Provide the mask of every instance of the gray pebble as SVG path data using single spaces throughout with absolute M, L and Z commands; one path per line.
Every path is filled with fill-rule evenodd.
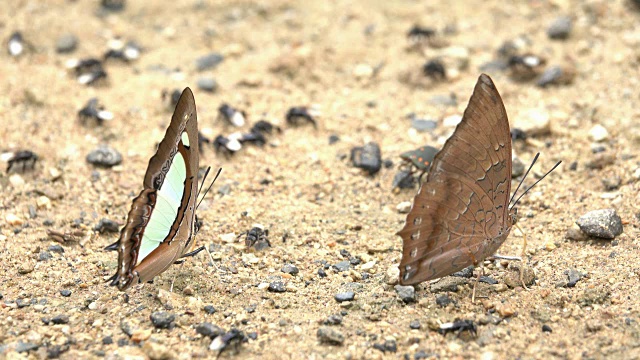
M 200 324 L 196 325 L 195 329 L 197 333 L 201 335 L 206 336 L 212 339 L 225 333 L 225 330 L 213 324 L 208 322 L 205 322 Z
M 415 118 L 411 120 L 411 126 L 418 131 L 421 132 L 429 131 L 435 129 L 437 126 L 437 122 L 432 120 L 427 120 Z
M 614 239 L 615 237 L 623 232 L 623 227 L 621 219 L 614 209 L 602 209 L 588 212 L 588 213 L 580 217 L 576 223 L 584 233 L 592 237 L 607 239 Z
M 342 322 L 343 317 L 339 314 L 332 314 L 334 315 L 330 315 L 324 322 L 325 325 L 340 325 Z
M 370 142 L 361 147 L 356 147 L 352 148 L 351 153 L 351 160 L 354 166 L 366 170 L 370 175 L 374 175 L 380 170 L 382 166 L 381 151 L 380 146 L 374 142 Z
M 421 324 L 420 324 L 419 320 L 412 320 L 409 325 L 411 329 L 419 329 L 421 328 Z
M 217 89 L 218 85 L 215 79 L 214 79 L 210 77 L 202 77 L 197 80 L 197 84 L 198 88 L 204 91 L 211 92 L 215 92 Z
M 281 281 L 274 281 L 269 284 L 268 291 L 272 292 L 281 293 L 286 292 L 286 289 L 285 284 Z
M 69 323 L 69 317 L 68 315 L 60 314 L 61 315 L 57 315 L 51 319 L 51 323 L 56 324 L 65 324 Z
M 87 155 L 86 160 L 90 163 L 97 166 L 108 167 L 112 167 L 118 165 L 122 162 L 122 155 L 116 150 L 112 148 L 105 145 L 103 145 L 92 151 Z
M 551 24 L 547 30 L 547 34 L 549 38 L 554 39 L 559 39 L 563 40 L 568 38 L 572 28 L 572 21 L 570 17 L 566 16 L 562 16 L 555 19 Z
M 544 71 L 536 81 L 536 85 L 540 87 L 545 87 L 557 83 L 559 79 L 563 76 L 564 72 L 562 67 L 556 65 L 548 68 Z
M 94 228 L 94 231 L 98 231 L 100 233 L 118 233 L 120 230 L 120 225 L 116 222 L 112 220 L 106 218 L 102 218 L 99 222 Z
M 39 261 L 47 261 L 53 258 L 52 254 L 50 252 L 46 251 L 42 251 L 39 253 L 38 260 Z
M 447 294 L 443 294 L 436 297 L 436 304 L 442 307 L 446 307 L 448 305 L 455 302 L 454 301 L 454 300 L 450 298 Z
M 575 269 L 571 269 L 567 271 L 564 273 L 568 276 L 569 280 L 565 287 L 574 288 L 578 281 L 580 281 L 585 275 L 579 271 Z
M 406 189 L 415 188 L 417 183 L 416 179 L 408 169 L 404 169 L 398 171 L 395 175 L 392 184 L 392 188 Z
M 515 157 L 512 162 L 512 178 L 515 178 L 519 177 L 523 175 L 525 171 L 525 166 L 524 164 L 519 158 Z
M 394 288 L 399 297 L 406 303 L 414 302 L 416 300 L 415 297 L 415 288 L 412 286 L 395 285 Z
M 345 271 L 349 270 L 350 265 L 350 261 L 346 260 L 345 260 L 333 265 L 333 268 L 339 272 Z
M 299 273 L 299 269 L 295 266 L 291 264 L 287 264 L 283 266 L 281 270 L 284 274 L 285 273 L 293 275 L 297 275 Z
M 336 294 L 334 297 L 337 302 L 341 302 L 350 301 L 354 300 L 355 294 L 353 291 L 348 291 L 344 292 L 341 292 Z
M 203 309 L 207 314 L 213 314 L 217 311 L 214 306 L 210 305 L 205 305 Z
M 325 326 L 326 327 L 320 327 L 317 332 L 317 336 L 320 342 L 325 344 L 336 345 L 342 345 L 344 342 L 344 335 L 338 331 L 333 328 Z
M 175 315 L 167 312 L 161 311 L 153 312 L 150 316 L 151 321 L 155 328 L 162 329 L 167 329 L 173 327 L 175 319 Z
M 73 34 L 65 34 L 59 37 L 56 42 L 56 51 L 59 53 L 67 53 L 72 52 L 76 49 L 78 41 L 77 37 Z
M 63 297 L 67 297 L 71 296 L 72 292 L 70 290 L 66 289 L 62 289 L 61 291 L 60 289 L 60 293 Z
M 57 253 L 61 254 L 65 252 L 64 248 L 60 245 L 56 244 L 52 245 L 50 245 L 47 250 L 51 252 Z
M 15 347 L 15 351 L 18 353 L 27 352 L 38 349 L 40 345 L 34 343 L 18 341 Z
M 18 308 L 22 308 L 27 307 L 31 305 L 31 303 L 25 299 L 24 299 L 21 298 L 16 300 L 16 306 L 17 304 Z
M 224 59 L 222 55 L 218 53 L 211 53 L 201 57 L 196 60 L 196 67 L 198 71 L 201 71 L 213 68 L 220 64 Z

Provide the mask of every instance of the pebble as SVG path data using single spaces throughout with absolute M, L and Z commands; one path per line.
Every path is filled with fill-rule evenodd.
M 328 141 L 329 145 L 332 145 L 340 141 L 340 137 L 337 135 L 334 134 L 329 136 Z
M 5 215 L 5 220 L 9 226 L 19 226 L 23 224 L 24 222 L 21 218 L 14 214 L 10 214 L 12 213 Z
M 204 91 L 210 92 L 214 92 L 217 90 L 218 86 L 216 80 L 210 77 L 201 77 L 197 79 L 197 84 L 198 88 Z
M 295 276 L 296 275 L 299 273 L 299 269 L 295 266 L 291 264 L 286 264 L 282 267 L 281 271 L 284 273 L 290 274 Z
M 317 336 L 320 342 L 325 344 L 334 345 L 342 345 L 344 342 L 344 335 L 338 331 L 331 327 L 325 326 L 319 328 L 317 332 Z
M 430 289 L 431 293 L 450 292 L 456 292 L 460 289 L 457 287 L 462 285 L 467 284 L 467 280 L 465 278 L 455 277 L 446 277 L 435 283 L 430 284 Z
M 201 57 L 196 60 L 196 70 L 201 71 L 213 68 L 220 64 L 224 58 L 221 54 L 215 52 Z
M 15 347 L 15 351 L 18 353 L 27 352 L 38 349 L 40 345 L 34 343 L 18 341 Z
M 592 169 L 601 169 L 616 162 L 616 154 L 612 152 L 601 152 L 594 155 L 589 161 L 585 163 L 585 167 Z
M 145 341 L 142 347 L 143 352 L 152 360 L 159 360 L 172 359 L 177 356 L 166 346 L 153 341 Z
M 320 278 L 324 278 L 328 276 L 327 275 L 326 271 L 322 268 L 321 268 L 319 269 L 318 269 L 317 273 Z
M 18 308 L 22 308 L 30 306 L 31 304 L 28 300 L 20 298 L 16 300 L 16 304 Z
M 64 34 L 59 37 L 56 41 L 56 51 L 59 53 L 68 53 L 72 52 L 76 49 L 78 41 L 77 37 L 73 34 L 69 33 L 68 34 Z
M 406 201 L 399 203 L 396 207 L 397 211 L 402 214 L 406 214 L 410 212 L 412 204 L 411 201 Z
M 336 294 L 334 297 L 335 300 L 340 303 L 342 302 L 349 301 L 353 301 L 355 296 L 355 293 L 352 291 L 348 291 L 344 292 L 341 292 Z
M 120 230 L 120 224 L 119 224 L 115 221 L 106 218 L 102 218 L 99 222 L 94 228 L 93 230 L 98 232 L 101 233 L 118 233 Z
M 50 245 L 47 249 L 48 251 L 61 254 L 65 252 L 63 247 L 62 246 L 58 244 L 53 244 L 55 245 Z
M 214 306 L 210 305 L 205 305 L 203 309 L 207 314 L 213 314 L 217 311 Z
M 122 155 L 116 150 L 106 145 L 102 145 L 96 149 L 92 151 L 87 155 L 86 160 L 90 163 L 97 166 L 108 167 L 112 167 L 121 164 L 122 160 Z
M 401 169 L 396 173 L 392 182 L 392 188 L 407 189 L 415 188 L 416 183 L 416 178 L 412 174 L 410 170 L 406 169 Z
M 572 288 L 573 286 L 574 288 L 577 283 L 580 280 L 586 275 L 575 269 L 570 269 L 565 272 L 565 273 L 568 277 L 569 281 L 566 283 L 566 287 Z
M 436 297 L 436 304 L 442 307 L 445 307 L 451 304 L 456 302 L 447 295 L 448 294 L 444 294 Z
M 42 251 L 39 253 L 38 260 L 39 261 L 47 261 L 53 258 L 52 254 L 50 252 L 46 251 Z
M 173 327 L 175 319 L 175 315 L 167 312 L 161 311 L 156 311 L 158 312 L 153 312 L 150 316 L 151 321 L 156 329 L 167 329 Z
M 399 281 L 400 271 L 398 265 L 399 264 L 392 264 L 387 270 L 385 276 L 385 282 L 390 285 L 394 285 L 398 283 Z
M 547 34 L 550 39 L 558 39 L 563 40 L 568 38 L 572 29 L 572 19 L 567 16 L 560 16 L 553 21 L 547 30 Z
M 515 312 L 512 307 L 508 304 L 502 303 L 498 303 L 500 304 L 496 305 L 496 310 L 501 317 L 505 318 L 513 316 Z
M 524 174 L 525 170 L 525 166 L 521 159 L 517 157 L 514 157 L 512 163 L 512 178 L 516 178 Z
M 411 329 L 416 329 L 416 330 L 421 328 L 421 324 L 420 324 L 419 320 L 412 320 L 409 325 Z
M 432 120 L 427 120 L 415 118 L 411 120 L 411 127 L 415 129 L 419 132 L 424 132 L 432 130 L 436 128 L 437 126 L 437 122 Z
M 571 82 L 567 80 L 566 71 L 563 67 L 556 65 L 546 68 L 536 81 L 536 85 L 540 87 L 546 87 L 550 85 L 558 84 L 562 84 L 566 82 Z
M 373 271 L 377 262 L 375 261 L 377 260 L 373 260 L 363 264 L 360 268 L 362 269 L 360 270 L 371 272 L 369 273 L 373 273 L 376 271 Z
M 584 233 L 592 237 L 607 239 L 614 239 L 615 237 L 623 232 L 623 225 L 620 217 L 614 209 L 603 209 L 591 211 L 580 217 L 576 223 Z
M 102 338 L 102 342 L 104 345 L 108 345 L 113 344 L 113 338 L 110 336 L 106 336 Z
M 39 196 L 36 200 L 36 205 L 38 209 L 50 209 L 52 206 L 51 201 L 47 196 L 41 195 L 43 196 Z
M 367 64 L 362 63 L 357 65 L 356 65 L 353 71 L 353 75 L 358 79 L 364 79 L 371 78 L 374 73 L 374 68 Z
M 589 136 L 591 140 L 597 142 L 601 142 L 606 140 L 609 138 L 609 134 L 607 129 L 603 126 L 599 124 L 597 124 L 591 128 L 589 132 Z
M 542 330 L 543 332 L 547 332 L 551 333 L 552 332 L 552 328 L 549 325 L 545 324 L 542 326 Z
M 416 301 L 415 294 L 415 289 L 412 285 L 407 286 L 399 285 L 395 285 L 394 288 L 399 297 L 404 301 L 402 302 L 409 303 L 414 302 Z
M 68 324 L 69 322 L 69 317 L 68 315 L 60 314 L 61 315 L 57 315 L 51 319 L 51 322 L 54 324 Z
M 455 115 L 451 115 L 444 118 L 442 123 L 444 127 L 455 127 L 459 124 L 462 119 L 462 116 L 457 114 L 453 114 Z
M 24 186 L 25 184 L 25 180 L 18 174 L 11 174 L 13 175 L 9 176 L 9 183 L 15 188 L 20 188 Z
M 370 142 L 361 147 L 354 147 L 351 151 L 351 160 L 354 167 L 360 168 L 366 170 L 370 175 L 374 175 L 380 170 L 382 166 L 381 151 L 380 146 L 374 142 Z
M 339 272 L 348 271 L 350 267 L 351 264 L 349 260 L 345 260 L 335 264 L 332 266 L 335 270 Z
M 521 115 L 517 117 L 515 122 L 514 127 L 524 131 L 527 135 L 531 136 L 546 135 L 551 132 L 550 120 L 550 116 L 545 110 L 541 109 L 530 109 L 526 111 Z
M 268 291 L 272 292 L 281 293 L 286 292 L 286 288 L 285 284 L 281 281 L 274 281 L 270 283 L 268 287 Z
M 325 325 L 339 325 L 341 324 L 343 319 L 342 315 L 338 314 L 332 314 L 334 315 L 330 315 L 324 322 Z
M 61 291 L 60 289 L 60 293 L 63 297 L 67 297 L 71 296 L 72 292 L 70 290 L 66 289 L 62 289 Z
M 201 335 L 206 336 L 212 339 L 225 333 L 225 330 L 213 324 L 208 322 L 205 322 L 200 324 L 196 325 L 195 329 L 197 333 Z

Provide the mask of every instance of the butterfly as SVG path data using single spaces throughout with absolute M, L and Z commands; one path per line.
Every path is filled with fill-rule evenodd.
M 155 153 L 151 158 L 144 178 L 143 189 L 133 201 L 126 223 L 121 230 L 119 240 L 105 249 L 118 251 L 118 267 L 116 273 L 109 280 L 111 286 L 117 286 L 122 292 L 134 284 L 141 283 L 151 280 L 181 258 L 194 255 L 201 251 L 204 247 L 188 252 L 193 243 L 193 239 L 198 230 L 198 222 L 195 214 L 198 189 L 199 149 L 196 107 L 193 93 L 189 88 L 185 88 L 178 101 L 169 126 Z
M 400 284 L 410 285 L 446 276 L 472 265 L 476 265 L 495 252 L 506 239 L 517 220 L 517 204 L 522 195 L 511 206 L 513 195 L 510 199 L 512 164 L 512 153 L 510 129 L 505 107 L 496 87 L 489 76 L 482 74 L 477 82 L 462 119 L 451 136 L 434 158 L 426 181 L 421 187 L 407 216 L 404 227 L 397 233 L 403 240 L 403 253 L 400 265 Z M 560 163 L 559 161 L 547 174 L 554 170 Z M 522 194 L 526 194 L 537 182 Z M 532 164 L 537 160 L 538 154 Z

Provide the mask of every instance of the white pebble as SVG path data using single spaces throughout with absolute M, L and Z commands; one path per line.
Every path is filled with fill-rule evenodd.
M 399 203 L 396 207 L 397 211 L 402 214 L 404 214 L 409 213 L 409 212 L 411 209 L 411 205 L 412 205 L 410 201 L 406 201 Z
M 462 116 L 457 114 L 456 114 L 445 117 L 443 120 L 443 126 L 446 127 L 454 127 L 458 125 L 462 119 Z
M 25 182 L 23 178 L 18 174 L 14 174 L 9 177 L 9 181 L 11 185 L 15 188 L 20 188 L 24 186 L 25 184 Z
M 598 124 L 591 128 L 589 132 L 589 136 L 592 140 L 596 142 L 600 142 L 605 140 L 609 138 L 609 134 L 606 128 L 601 125 Z

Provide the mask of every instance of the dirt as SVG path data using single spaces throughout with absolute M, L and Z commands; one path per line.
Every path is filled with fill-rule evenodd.
M 213 358 L 212 339 L 195 331 L 204 322 L 242 331 L 246 340 L 233 342 L 220 356 L 247 358 L 460 358 L 587 359 L 640 357 L 638 198 L 640 120 L 638 84 L 639 12 L 631 1 L 530 1 L 511 4 L 492 0 L 480 2 L 294 2 L 276 1 L 260 5 L 228 1 L 127 2 L 123 11 L 104 11 L 96 1 L 12 1 L 2 3 L 2 39 L 20 30 L 28 45 L 21 56 L 1 55 L 0 146 L 3 151 L 31 150 L 40 156 L 35 167 L 0 173 L 0 358 Z M 514 278 L 523 264 L 501 260 L 485 262 L 485 273 L 498 284 L 478 283 L 478 300 L 471 302 L 473 278 L 450 277 L 416 287 L 415 302 L 405 303 L 394 288 L 403 244 L 396 234 L 406 218 L 395 207 L 413 199 L 417 188 L 392 192 L 391 182 L 401 164 L 399 154 L 426 144 L 440 147 L 453 130 L 446 119 L 462 113 L 483 65 L 494 60 L 502 43 L 524 36 L 529 40 L 524 49 L 576 73 L 571 83 L 539 88 L 534 81 L 516 81 L 506 70 L 488 70 L 502 96 L 513 127 L 529 129 L 530 141 L 514 143 L 515 154 L 527 165 L 538 151 L 537 177 L 559 160 L 564 162 L 519 203 L 520 225 L 527 235 L 526 270 L 536 278 L 526 291 Z M 103 249 L 119 235 L 92 231 L 102 217 L 124 224 L 131 200 L 141 189 L 147 163 L 172 116 L 162 98 L 162 90 L 193 88 L 201 131 L 211 137 L 236 131 L 217 120 L 217 107 L 225 102 L 247 112 L 249 126 L 262 118 L 278 124 L 284 131 L 270 135 L 267 147 L 247 146 L 229 158 L 207 146 L 200 158 L 201 166 L 222 167 L 222 175 L 197 212 L 204 224 L 195 243 L 212 247 L 214 266 L 205 251 L 156 277 L 155 282 L 121 292 L 104 281 L 116 271 L 117 254 Z M 126 63 L 113 60 L 105 64 L 109 79 L 96 86 L 80 85 L 64 64 L 71 58 L 100 57 L 113 37 L 136 41 L 143 49 L 139 59 Z M 622 219 L 625 231 L 612 240 L 568 240 L 577 219 L 590 210 L 613 208 Z M 371 177 L 350 163 L 350 149 L 374 140 L 393 164 Z M 99 169 L 85 161 L 87 153 L 104 143 L 123 153 L 122 165 Z M 321 110 L 317 125 L 288 126 L 283 116 L 291 106 L 314 106 Z M 94 96 L 115 118 L 100 125 L 78 121 L 77 112 Z M 239 235 L 257 223 L 267 227 L 272 247 L 262 251 L 248 250 Z M 570 15 L 574 25 L 567 40 L 550 40 L 545 31 L 555 18 Z M 436 29 L 438 38 L 416 48 L 406 34 L 416 23 Z M 445 53 L 446 80 L 429 79 L 421 73 L 424 62 Z M 78 37 L 78 48 L 68 55 L 55 52 L 56 39 L 68 32 Z M 515 229 L 499 251 L 502 255 L 520 255 L 523 236 Z M 225 57 L 216 68 L 197 72 L 195 59 L 216 51 Z M 438 122 L 436 129 L 421 133 L 411 128 L 408 113 Z M 214 94 L 198 89 L 195 82 L 206 75 L 219 83 Z M 152 323 L 150 314 L 163 311 L 175 318 L 163 328 Z M 440 334 L 441 324 L 464 320 L 461 331 Z M 609 131 L 598 143 L 589 135 L 596 124 Z M 337 303 L 335 294 L 353 290 L 355 300 Z M 265 286 L 280 280 L 286 292 L 272 292 Z M 338 272 L 332 265 L 353 259 L 348 271 Z M 288 263 L 298 268 L 297 275 L 280 271 Z M 458 99 L 454 106 L 442 103 L 451 93 Z M 340 141 L 330 146 L 329 135 L 339 135 Z M 51 238 L 50 230 L 69 235 Z M 580 280 L 568 287 L 569 275 Z

